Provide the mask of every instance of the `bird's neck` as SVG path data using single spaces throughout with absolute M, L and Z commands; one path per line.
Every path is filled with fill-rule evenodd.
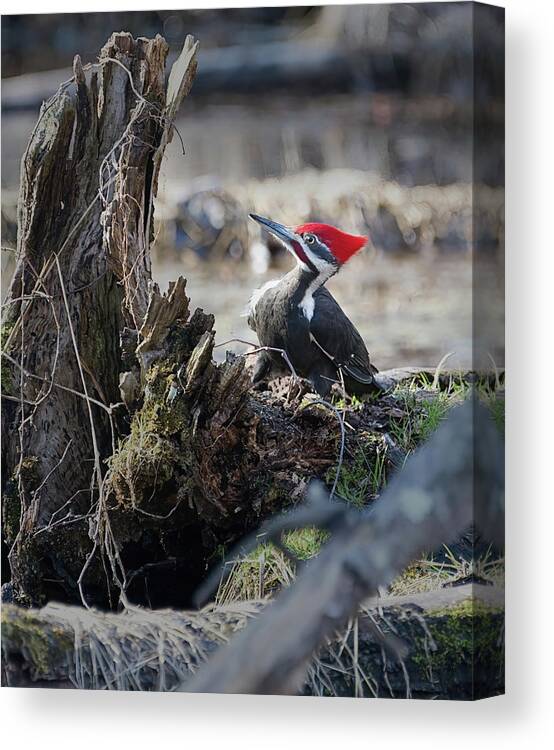
M 310 321 L 313 315 L 315 302 L 314 304 L 313 294 L 333 275 L 332 273 L 318 272 L 313 271 L 297 266 L 284 277 L 283 281 L 289 285 L 290 293 L 291 306 L 297 307 L 304 316 Z

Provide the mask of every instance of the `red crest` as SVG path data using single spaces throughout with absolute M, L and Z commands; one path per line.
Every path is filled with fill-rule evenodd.
M 318 223 L 307 223 L 296 227 L 295 232 L 298 234 L 310 233 L 318 237 L 329 249 L 340 264 L 345 263 L 368 242 L 369 237 L 349 234 L 338 229 L 330 225 Z

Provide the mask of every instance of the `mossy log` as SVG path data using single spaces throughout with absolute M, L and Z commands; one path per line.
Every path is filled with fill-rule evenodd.
M 490 587 L 468 585 L 421 594 L 367 600 L 358 617 L 338 639 L 333 639 L 312 662 L 302 695 L 320 695 L 471 699 L 503 692 L 503 592 Z M 26 610 L 7 604 L 2 610 L 3 686 L 14 686 L 146 690 L 173 690 L 201 667 L 205 659 L 267 606 L 265 602 L 238 602 L 231 606 L 207 608 L 199 612 L 182 612 L 137 610 L 118 615 L 53 604 L 39 610 Z M 401 659 L 389 652 L 379 634 L 385 639 L 392 635 L 404 648 Z
M 470 700 L 494 696 L 504 693 L 504 590 L 475 584 L 399 597 L 387 597 L 380 601 L 380 606 L 373 608 L 371 602 L 359 618 L 348 642 L 351 654 L 356 644 L 357 661 L 351 660 L 350 670 L 332 675 L 333 694 L 343 696 Z M 381 642 L 375 638 L 375 626 L 387 637 L 392 637 L 406 647 L 401 659 L 387 648 L 386 641 Z M 336 648 L 321 653 L 317 665 L 319 669 L 336 667 Z M 313 693 L 310 684 L 304 692 Z

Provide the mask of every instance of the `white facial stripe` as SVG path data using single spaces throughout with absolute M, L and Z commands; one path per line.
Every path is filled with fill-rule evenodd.
M 318 274 L 310 283 L 299 305 L 300 309 L 309 322 L 314 315 L 315 302 L 313 296 L 316 290 L 326 282 L 336 271 L 336 267 L 332 263 L 325 260 L 310 250 L 309 244 L 302 240 L 303 249 L 310 261 L 317 270 Z
M 302 244 L 304 251 L 312 264 L 320 273 L 325 272 L 329 269 L 335 270 L 335 265 L 331 259 L 333 257 L 328 247 L 320 240 L 318 240 L 319 243 L 325 250 L 329 254 L 329 258 L 322 257 L 316 253 L 308 243 L 302 238 Z

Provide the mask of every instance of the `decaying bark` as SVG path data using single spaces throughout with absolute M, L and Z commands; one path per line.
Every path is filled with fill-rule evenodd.
M 78 56 L 74 62 L 74 74 L 43 107 L 22 161 L 18 219 L 18 261 L 2 326 L 3 360 L 3 477 L 8 480 L 4 495 L 5 536 L 11 548 L 10 563 L 17 590 L 31 602 L 47 597 L 44 575 L 66 582 L 64 555 L 55 551 L 56 541 L 36 534 L 56 520 L 85 516 L 101 494 L 103 462 L 112 452 L 121 424 L 119 381 L 121 366 L 120 332 L 126 326 L 141 328 L 150 295 L 150 264 L 149 245 L 152 234 L 152 209 L 162 154 L 172 134 L 172 118 L 191 85 L 196 65 L 194 40 L 188 37 L 166 94 L 164 71 L 168 47 L 163 38 L 141 39 L 114 33 L 99 55 L 99 63 L 83 67 Z M 86 555 L 87 543 L 80 534 L 65 543 L 76 546 L 75 557 Z M 72 537 L 71 524 L 64 537 Z
M 392 479 L 373 509 L 362 514 L 345 511 L 334 523 L 335 529 L 332 538 L 314 563 L 301 572 L 295 584 L 280 596 L 273 606 L 213 658 L 210 664 L 194 679 L 182 687 L 186 691 L 267 694 L 296 694 L 303 683 L 309 658 L 354 615 L 363 600 L 380 586 L 386 586 L 411 561 L 428 549 L 454 538 L 472 522 L 474 497 L 491 504 L 490 518 L 502 515 L 503 491 L 503 465 L 499 435 L 490 418 L 480 415 L 485 408 L 471 399 L 455 410 L 424 446 L 408 459 L 403 470 Z M 479 423 L 481 452 L 474 451 L 474 423 Z M 321 515 L 319 508 L 314 515 L 314 523 Z
M 423 594 L 367 600 L 357 618 L 339 638 L 328 643 L 311 663 L 302 692 L 307 695 L 377 696 L 466 699 L 503 692 L 503 674 L 500 647 L 503 624 L 503 595 L 493 587 L 468 585 Z M 41 610 L 25 610 L 7 604 L 2 611 L 3 686 L 146 690 L 173 690 L 201 668 L 205 659 L 268 607 L 265 602 L 238 602 L 231 606 L 211 607 L 199 612 L 144 611 L 138 610 L 119 615 L 88 611 L 80 607 L 49 605 Z M 401 658 L 387 651 L 375 636 L 376 627 L 386 637 L 393 637 L 405 647 Z M 475 679 L 474 663 L 478 658 L 481 678 Z

